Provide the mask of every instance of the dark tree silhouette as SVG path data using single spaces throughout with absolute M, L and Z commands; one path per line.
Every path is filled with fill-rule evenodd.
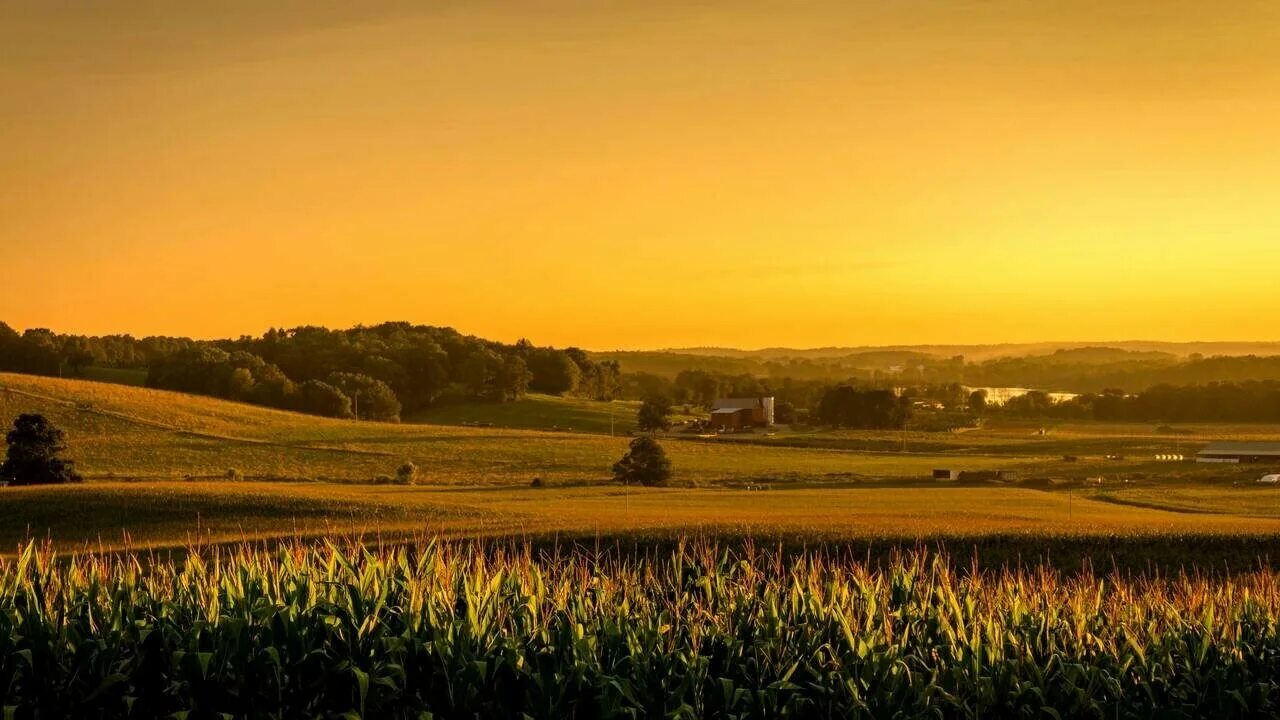
M 510 402 L 520 399 L 527 393 L 530 382 L 533 376 L 526 363 L 520 356 L 510 355 L 504 358 L 497 377 L 500 399 L 504 402 Z
M 662 446 L 653 437 L 643 436 L 631 441 L 628 452 L 612 467 L 615 479 L 627 484 L 637 482 L 646 486 L 658 486 L 665 485 L 671 476 L 671 465 Z
M 986 390 L 980 389 L 970 392 L 968 399 L 968 406 L 969 410 L 977 414 L 982 414 L 986 411 L 988 404 L 988 394 Z
M 44 417 L 38 414 L 22 414 L 15 420 L 13 428 L 7 435 L 8 450 L 5 462 L 0 467 L 0 476 L 11 485 L 48 484 L 80 481 L 81 477 L 73 471 L 73 463 L 58 457 L 65 449 L 63 432 L 55 427 Z
M 578 365 L 566 352 L 549 348 L 535 348 L 528 351 L 525 361 L 531 374 L 529 389 L 549 394 L 564 395 L 575 390 L 578 386 L 582 373 Z
M 468 393 L 475 398 L 487 400 L 500 400 L 502 396 L 499 377 L 502 366 L 502 357 L 494 351 L 487 348 L 477 348 L 459 365 L 458 376 Z
M 335 372 L 327 378 L 327 384 L 337 388 L 350 398 L 353 412 L 359 419 L 396 422 L 400 420 L 401 405 L 391 388 L 383 382 L 360 373 Z
M 838 385 L 824 393 L 818 405 L 818 417 L 825 423 L 836 427 L 884 429 L 889 428 L 901 428 L 909 418 L 910 408 L 907 398 L 898 398 L 892 391 L 880 389 L 858 390 L 848 385 Z
M 781 401 L 776 404 L 775 411 L 775 422 L 781 424 L 793 424 L 796 419 L 796 408 L 793 403 L 786 401 Z
M 298 385 L 296 394 L 295 409 L 303 412 L 330 417 L 343 418 L 353 417 L 352 405 L 351 400 L 339 389 L 329 384 L 316 380 L 308 380 Z
M 340 389 L 363 418 L 368 410 L 386 419 L 429 406 L 453 386 L 462 385 L 476 398 L 506 402 L 518 399 L 531 390 L 603 400 L 617 399 L 622 389 L 621 368 L 614 360 L 595 361 L 581 349 L 538 348 L 525 340 L 513 346 L 464 335 L 452 329 L 396 322 L 338 330 L 307 326 L 288 329 L 269 329 L 263 336 L 205 341 L 179 337 L 86 336 L 62 334 L 38 328 L 19 333 L 0 321 L 0 370 L 49 375 L 82 373 L 91 368 L 109 368 L 145 372 L 147 386 L 226 398 L 285 409 L 321 408 L 321 414 L 344 414 L 324 389 L 299 387 L 310 380 L 333 385 L 333 372 L 367 377 L 386 385 L 401 408 L 394 411 L 380 388 L 367 389 L 363 380 L 354 391 L 347 382 Z
M 637 420 L 639 430 L 646 432 L 651 432 L 669 429 L 671 424 L 669 417 L 672 411 L 672 402 L 666 395 L 656 394 L 646 397 L 638 411 Z

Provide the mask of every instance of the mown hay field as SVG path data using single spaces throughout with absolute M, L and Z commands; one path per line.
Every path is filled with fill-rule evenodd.
M 770 436 L 758 435 L 727 436 L 724 440 L 775 446 L 839 449 L 858 451 L 910 451 L 946 454 L 967 454 L 1060 457 L 1064 455 L 1087 457 L 1122 455 L 1132 460 L 1149 459 L 1156 455 L 1179 454 L 1191 457 L 1208 442 L 1219 440 L 1274 440 L 1280 437 L 1280 425 L 1264 423 L 1207 423 L 1170 426 L 1148 423 L 1123 423 L 1088 421 L 1040 421 L 993 417 L 982 427 L 949 432 L 846 430 L 810 429 L 780 432 Z
M 1181 512 L 1089 499 L 1080 494 L 1005 487 L 876 487 L 784 488 L 762 491 L 716 488 L 625 488 L 616 486 L 524 487 L 447 487 L 288 482 L 181 481 L 99 482 L 76 485 L 9 488 L 0 493 L 0 550 L 10 551 L 30 537 L 52 540 L 59 549 L 169 547 L 195 541 L 218 542 L 340 534 L 387 540 L 434 536 L 454 538 L 505 537 L 588 541 L 701 535 L 728 538 L 773 538 L 800 542 L 913 545 L 918 542 L 955 541 L 958 547 L 977 537 L 1012 537 L 1036 554 L 1067 538 L 1134 539 L 1189 536 L 1273 538 L 1280 532 L 1280 518 Z
M 770 446 L 763 443 L 670 439 L 665 443 L 675 468 L 674 487 L 662 489 L 621 488 L 609 482 L 609 467 L 624 451 L 627 439 L 605 435 L 431 425 L 338 421 L 187 395 L 102 383 L 0 374 L 0 418 L 41 411 L 68 432 L 69 453 L 90 482 L 70 487 L 4 489 L 0 494 L 0 542 L 7 551 L 27 537 L 51 538 L 59 547 L 173 546 L 195 538 L 216 541 L 363 532 L 398 537 L 539 536 L 608 537 L 686 533 L 869 541 L 1008 535 L 1026 537 L 1269 536 L 1280 530 L 1280 494 L 1219 484 L 1173 483 L 1105 486 L 1102 490 L 1050 485 L 951 487 L 925 480 L 933 468 L 1022 470 L 1026 475 L 1064 471 L 1059 458 L 957 448 L 945 452 L 903 453 Z M 409 459 L 420 471 L 413 486 L 373 484 Z M 1092 459 L 1069 465 L 1070 472 L 1106 472 L 1135 465 Z M 534 477 L 543 480 L 544 488 L 529 488 Z
M 1083 492 L 1083 496 L 1097 501 L 1133 507 L 1152 508 L 1190 514 L 1211 514 L 1228 515 L 1246 518 L 1280 518 L 1280 489 L 1273 485 L 1250 482 L 1235 484 L 1207 484 L 1195 482 L 1167 482 L 1163 483 L 1096 488 Z
M 70 455 L 87 478 L 219 477 L 231 469 L 256 477 L 363 480 L 390 473 L 406 459 L 423 468 L 423 481 L 432 484 L 525 484 L 537 476 L 548 482 L 597 482 L 608 479 L 610 466 L 624 453 L 628 438 L 603 435 L 403 423 L 397 424 L 333 420 L 190 395 L 102 383 L 0 373 L 0 418 L 10 418 L 22 412 L 41 412 L 67 431 Z M 862 477 L 925 478 L 940 459 L 932 455 L 879 453 L 674 440 L 666 444 L 681 483 L 765 482 L 773 480 L 824 480 Z M 1045 458 L 970 455 L 946 459 L 946 465 L 960 469 L 1016 468 L 1043 462 Z
M 629 435 L 637 429 L 636 416 L 641 403 L 637 401 L 618 400 L 607 402 L 574 397 L 566 397 L 532 393 L 514 402 L 496 403 L 477 402 L 468 398 L 447 397 L 439 399 L 433 406 L 407 415 L 404 422 L 443 425 L 489 426 L 503 428 L 581 432 L 600 434 Z M 676 423 L 693 417 L 676 414 L 671 418 Z

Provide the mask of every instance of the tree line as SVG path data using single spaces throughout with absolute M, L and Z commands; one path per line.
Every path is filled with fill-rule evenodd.
M 1034 391 L 1010 400 L 999 411 L 1014 416 L 1137 422 L 1280 422 L 1280 382 L 1272 380 L 1214 383 L 1199 385 L 1159 385 L 1139 393 L 1127 393 L 1118 389 L 1109 389 L 1099 393 L 1083 394 L 1072 399 L 1056 403 L 1044 392 Z
M 777 383 L 786 378 L 796 382 L 852 382 L 865 385 L 916 387 L 957 383 L 972 386 L 1041 388 L 1078 393 L 1100 393 L 1107 388 L 1120 388 L 1128 392 L 1139 392 L 1158 385 L 1183 385 L 1280 379 L 1280 356 L 1180 356 L 1160 351 L 1141 351 L 1104 347 L 1086 347 L 1060 350 L 1046 354 L 996 358 L 971 363 L 962 356 L 945 357 L 911 351 L 866 351 L 838 357 L 728 357 L 674 353 L 616 353 L 603 355 L 622 358 L 629 372 L 673 380 L 689 371 L 718 376 L 763 378 Z
M 675 404 L 708 407 L 719 397 L 775 396 L 777 422 L 788 423 L 807 417 L 827 425 L 880 428 L 903 426 L 915 400 L 933 400 L 948 410 L 986 412 L 982 398 L 971 398 L 955 375 L 974 385 L 1024 384 L 1035 387 L 1063 387 L 1121 377 L 1135 383 L 1154 376 L 1178 379 L 1132 393 L 1119 384 L 1059 404 L 1039 390 L 1014 399 L 995 412 L 1031 417 L 1059 417 L 1138 421 L 1280 421 L 1280 357 L 1175 357 L 1162 353 L 1141 353 L 1105 348 L 1084 348 L 1027 358 L 1005 358 L 974 365 L 952 357 L 929 366 L 923 356 L 876 355 L 875 362 L 919 362 L 912 371 L 930 379 L 911 381 L 902 374 L 855 372 L 838 378 L 772 377 L 741 371 L 743 364 L 732 365 L 733 373 L 698 366 L 669 375 L 645 372 L 624 373 L 616 360 L 595 358 L 579 348 L 538 347 L 527 341 L 505 344 L 461 334 L 454 329 L 395 322 L 337 330 L 311 326 L 270 330 L 258 337 L 205 341 L 182 337 L 91 336 L 63 334 L 39 328 L 19 333 L 0 322 L 0 370 L 52 375 L 79 375 L 92 366 L 145 371 L 146 385 L 333 417 L 390 420 L 431 405 L 447 394 L 493 402 L 511 402 L 530 391 L 603 400 L 663 396 Z
M 509 345 L 462 334 L 450 328 L 394 323 L 338 330 L 312 326 L 269 330 L 259 337 L 206 341 L 177 337 L 86 336 L 58 334 L 46 329 L 30 329 L 20 334 L 0 322 L 0 370 L 52 375 L 79 375 L 88 367 L 145 369 L 147 386 L 200 394 L 333 417 L 396 421 L 402 413 L 425 408 L 450 391 L 483 401 L 510 402 L 532 391 L 610 401 L 621 393 L 621 371 L 616 361 L 594 361 L 583 349 L 540 347 L 524 340 Z
M 628 373 L 623 376 L 624 397 L 643 399 L 638 423 L 642 430 L 665 429 L 664 419 L 672 404 L 710 408 L 717 398 L 734 397 L 746 398 L 770 396 L 775 399 L 775 421 L 787 425 L 805 419 L 812 419 L 825 425 L 850 428 L 900 428 L 910 419 L 915 392 L 900 392 L 889 386 L 875 385 L 856 377 L 838 382 L 791 378 L 764 378 L 747 374 L 731 374 L 699 369 L 680 371 L 673 379 L 650 373 Z M 958 389 L 962 396 L 961 402 L 967 401 L 967 395 Z M 935 389 L 929 388 L 921 391 L 932 393 Z

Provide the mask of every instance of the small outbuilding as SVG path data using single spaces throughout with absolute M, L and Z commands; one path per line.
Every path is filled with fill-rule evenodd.
M 970 482 L 1011 482 L 1016 480 L 1017 476 L 1015 472 L 1006 470 L 976 470 L 972 471 L 962 471 L 959 475 L 959 480 Z
M 1011 482 L 1017 480 L 1018 476 L 1015 472 L 1006 470 L 967 470 L 963 471 L 950 469 L 934 469 L 932 477 L 935 481 L 942 482 L 960 481 L 965 482 Z

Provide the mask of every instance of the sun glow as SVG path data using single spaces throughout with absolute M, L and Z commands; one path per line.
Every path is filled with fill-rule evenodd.
M 30 2 L 0 10 L 0 318 L 20 328 L 44 324 L 64 331 L 238 335 L 280 325 L 369 323 L 389 319 L 448 325 L 490 337 L 602 348 L 689 345 L 750 346 L 1098 339 L 1273 339 L 1280 305 L 1273 274 L 1280 258 L 1280 146 L 1273 131 L 1280 116 L 1280 5 L 1262 2 L 974 3 L 952 0 L 934 3 L 645 3 L 470 3 L 458 8 L 387 4 L 375 11 L 341 4 L 217 7 L 123 3 L 99 10 Z

